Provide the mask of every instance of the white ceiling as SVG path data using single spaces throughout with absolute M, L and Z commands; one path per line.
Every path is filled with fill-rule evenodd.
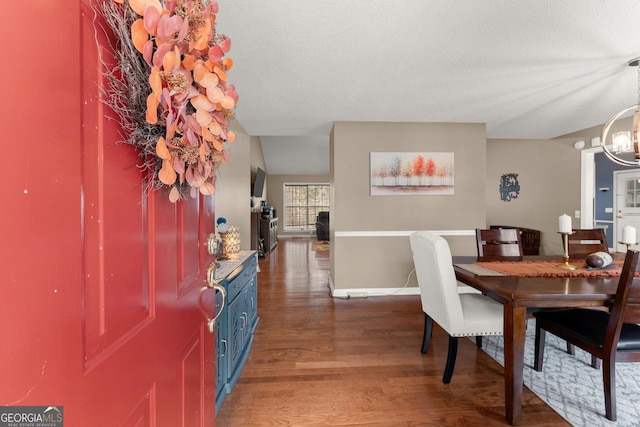
M 638 69 L 627 65 L 628 60 L 640 56 L 640 1 L 636 0 L 300 0 L 219 0 L 217 32 L 229 36 L 233 44 L 229 53 L 235 64 L 229 75 L 229 82 L 235 84 L 240 97 L 235 116 L 249 134 L 261 137 L 267 170 L 271 174 L 329 173 L 329 134 L 333 121 L 442 122 L 486 122 L 487 138 L 551 138 L 604 123 L 617 111 L 638 103 Z

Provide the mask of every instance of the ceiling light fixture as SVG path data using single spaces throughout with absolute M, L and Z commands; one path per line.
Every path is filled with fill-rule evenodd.
M 615 114 L 606 124 L 603 128 L 601 136 L 600 144 L 604 152 L 611 161 L 624 166 L 637 167 L 640 165 L 640 153 L 638 128 L 640 124 L 640 57 L 629 60 L 628 65 L 634 67 L 638 67 L 638 103 Z M 631 130 L 623 130 L 613 133 L 608 146 L 607 139 L 610 130 L 615 121 L 634 109 L 633 124 Z

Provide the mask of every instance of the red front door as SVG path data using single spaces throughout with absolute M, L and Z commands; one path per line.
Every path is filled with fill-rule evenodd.
M 117 122 L 105 119 L 109 114 L 98 98 L 102 72 L 89 0 L 77 2 L 39 1 L 5 1 L 0 17 L 3 64 L 0 68 L 0 115 L 2 164 L 0 175 L 3 188 L 0 223 L 0 261 L 2 268 L 0 304 L 0 406 L 55 406 L 63 410 L 65 426 L 211 426 L 215 425 L 214 341 L 198 308 L 198 293 L 203 286 L 206 268 L 214 259 L 206 253 L 206 238 L 214 229 L 213 198 L 207 197 L 171 204 L 164 190 L 145 195 L 134 149 L 119 142 Z

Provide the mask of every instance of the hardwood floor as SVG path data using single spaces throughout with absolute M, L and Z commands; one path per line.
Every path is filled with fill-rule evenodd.
M 468 340 L 460 340 L 456 366 L 451 384 L 443 384 L 442 379 L 447 351 L 447 335 L 436 325 L 428 354 L 420 354 L 423 319 L 419 296 L 400 296 L 339 299 L 330 297 L 328 287 L 329 253 L 311 251 L 312 238 L 282 238 L 275 251 L 259 261 L 258 290 L 259 323 L 253 348 L 243 373 L 232 393 L 228 395 L 217 416 L 216 426 L 418 426 L 508 426 L 504 417 L 504 380 L 502 367 Z M 570 425 L 526 388 L 524 394 L 523 426 L 565 426 Z

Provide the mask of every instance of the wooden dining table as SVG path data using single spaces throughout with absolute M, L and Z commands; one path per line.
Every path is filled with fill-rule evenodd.
M 475 288 L 504 305 L 504 366 L 505 388 L 505 413 L 507 421 L 512 425 L 519 425 L 522 420 L 522 404 L 524 356 L 527 312 L 527 308 L 580 307 L 606 307 L 613 299 L 619 279 L 611 269 L 603 269 L 600 276 L 597 271 L 590 271 L 587 277 L 581 277 L 579 272 L 570 272 L 559 267 L 563 262 L 562 256 L 538 256 L 524 257 L 523 262 L 538 262 L 547 264 L 547 272 L 530 272 L 528 277 L 502 272 L 492 269 L 492 263 L 477 257 L 453 256 L 453 262 L 457 280 Z M 584 268 L 584 260 L 570 260 L 571 264 Z M 625 254 L 613 254 L 614 262 L 619 262 Z M 565 273 L 575 277 L 562 277 Z

